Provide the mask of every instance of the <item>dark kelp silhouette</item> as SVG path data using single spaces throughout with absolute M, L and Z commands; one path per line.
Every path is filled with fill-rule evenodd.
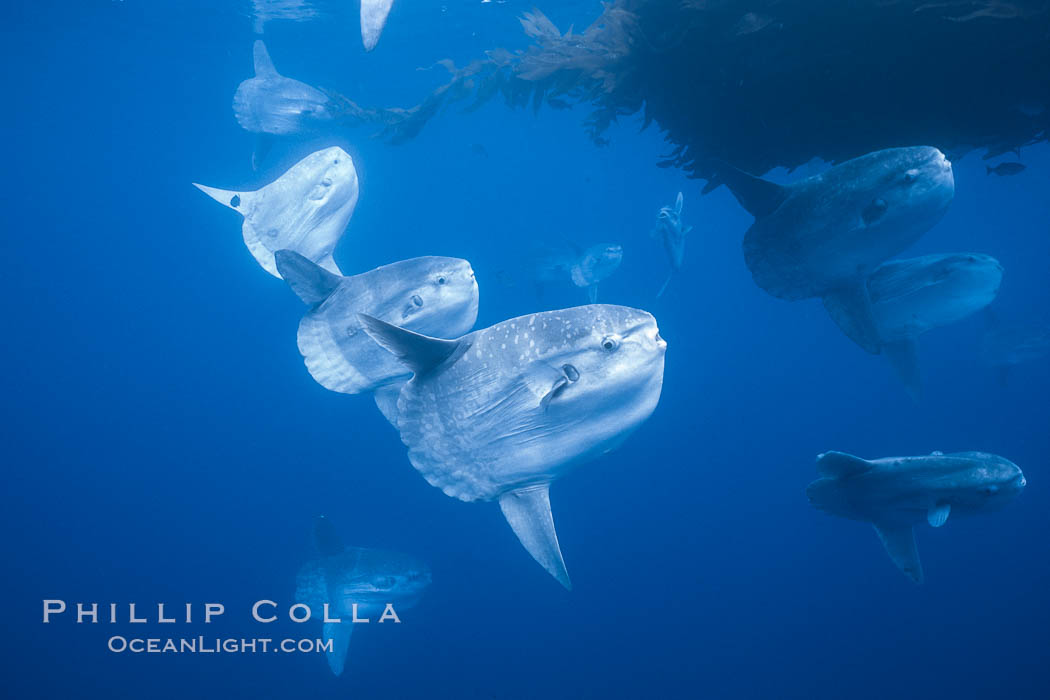
M 621 116 L 641 114 L 643 127 L 656 123 L 674 149 L 659 163 L 718 184 L 719 161 L 760 174 L 778 166 L 794 168 L 816 157 L 834 163 L 877 149 L 922 143 L 938 146 L 952 158 L 974 149 L 1003 153 L 1047 139 L 1050 119 L 1050 3 L 1045 0 L 947 0 L 935 3 L 906 0 L 684 0 L 613 0 L 583 33 L 561 32 L 540 11 L 527 12 L 520 21 L 533 44 L 521 51 L 498 49 L 463 67 L 442 60 L 452 78 L 411 108 L 367 109 L 342 96 L 332 94 L 352 120 L 381 125 L 380 136 L 397 143 L 413 138 L 443 107 L 465 101 L 467 112 L 500 95 L 509 107 L 564 108 L 583 103 L 594 108 L 584 125 L 595 142 L 603 145 L 607 128 Z

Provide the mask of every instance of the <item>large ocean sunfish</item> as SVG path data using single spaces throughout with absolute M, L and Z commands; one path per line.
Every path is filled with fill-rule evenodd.
M 364 332 L 358 314 L 363 313 L 417 332 L 440 337 L 459 337 L 472 329 L 478 315 L 479 291 L 470 262 L 461 259 L 431 256 L 400 261 L 357 275 L 344 277 L 329 272 L 293 251 L 276 252 L 277 269 L 291 288 L 310 308 L 299 323 L 298 346 L 310 374 L 319 384 L 333 391 L 351 394 L 372 391 L 408 379 L 411 371 Z
M 745 235 L 743 246 L 746 263 L 757 285 L 772 295 L 789 301 L 821 296 L 831 317 L 849 337 L 873 354 L 880 351 L 866 280 L 878 265 L 909 247 L 942 218 L 955 193 L 952 166 L 938 149 L 926 146 L 888 149 L 871 153 L 835 166 L 818 175 L 787 185 L 779 185 L 725 166 L 718 177 L 756 219 Z
M 659 335 L 655 319 L 647 312 L 613 305 L 592 305 L 532 314 L 505 321 L 454 340 L 439 340 L 411 332 L 370 317 L 361 317 L 368 333 L 407 365 L 414 375 L 399 392 L 397 425 L 413 466 L 432 484 L 450 496 L 466 501 L 498 501 L 507 521 L 527 551 L 566 588 L 571 587 L 558 542 L 549 501 L 549 485 L 573 467 L 614 449 L 654 411 L 661 393 L 666 344 Z
M 925 520 L 933 527 L 941 527 L 949 518 L 973 515 L 1000 508 L 1017 496 L 1027 484 L 1017 465 L 997 455 L 975 452 L 944 454 L 937 451 L 927 456 L 897 457 L 869 460 L 833 451 L 817 456 L 817 468 L 821 477 L 807 486 L 807 497 L 814 507 L 839 517 L 872 523 L 890 557 L 899 569 L 917 584 L 923 582 L 923 572 L 914 537 L 913 526 Z
M 300 161 L 273 182 L 255 191 L 240 191 L 224 190 L 193 183 L 200 190 L 218 202 L 240 213 L 244 218 L 242 233 L 248 249 L 264 269 L 272 275 L 280 277 L 274 258 L 274 252 L 284 249 L 296 252 L 333 273 L 340 274 L 332 254 L 352 215 L 359 196 L 358 178 L 352 159 L 340 147 L 332 147 L 313 153 Z
M 315 541 L 319 556 L 302 567 L 296 579 L 296 602 L 310 606 L 312 619 L 324 620 L 324 605 L 328 605 L 328 619 L 339 621 L 323 623 L 323 639 L 332 643 L 331 650 L 326 652 L 327 661 L 333 673 L 338 676 L 343 673 L 353 627 L 377 623 L 391 605 L 395 614 L 415 605 L 431 582 L 429 566 L 413 557 L 396 552 L 345 546 L 328 518 L 319 517 L 315 525 Z M 369 619 L 369 623 L 352 622 L 355 618 L 359 620 Z
M 916 258 L 890 261 L 877 268 L 867 282 L 874 317 L 882 350 L 904 383 L 910 395 L 918 401 L 921 391 L 921 380 L 918 361 L 918 337 L 930 329 L 951 324 L 970 316 L 990 304 L 999 291 L 1003 270 L 998 261 L 986 255 L 968 253 L 928 255 Z

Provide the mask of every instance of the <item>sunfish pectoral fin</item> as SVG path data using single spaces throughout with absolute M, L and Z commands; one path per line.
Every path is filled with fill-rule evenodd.
M 569 380 L 564 370 L 560 370 L 545 362 L 531 362 L 522 375 L 522 380 L 531 393 L 538 399 L 540 407 L 545 410 L 550 403 L 568 384 Z
M 817 456 L 817 471 L 823 476 L 835 478 L 844 478 L 868 471 L 872 466 L 871 462 L 849 454 L 836 451 L 830 451 Z
M 950 504 L 946 503 L 941 503 L 929 509 L 927 516 L 928 523 L 935 528 L 943 526 L 949 517 L 951 508 Z
M 499 503 L 504 516 L 521 543 L 533 558 L 567 589 L 571 590 L 571 583 L 563 559 L 554 525 L 549 499 L 549 483 L 506 493 L 499 497 Z
M 242 192 L 226 190 L 206 186 L 196 183 L 191 183 L 197 188 L 216 201 L 243 214 L 250 199 L 254 193 L 250 192 Z
M 326 644 L 331 644 L 330 648 L 326 650 L 326 658 L 330 668 L 335 675 L 339 676 L 343 673 L 353 626 L 352 622 L 345 621 L 337 623 L 323 623 L 323 638 Z
M 903 383 L 908 394 L 917 404 L 921 399 L 921 377 L 918 360 L 917 340 L 912 338 L 884 343 L 882 349 L 894 370 Z
M 881 344 L 872 312 L 871 303 L 865 279 L 857 278 L 853 284 L 830 291 L 823 298 L 824 306 L 835 323 L 848 337 L 869 353 L 879 354 Z
M 921 584 L 924 578 L 921 564 L 914 537 L 913 529 L 910 525 L 886 524 L 874 524 L 875 529 L 881 540 L 886 551 L 895 565 L 915 583 Z
M 418 375 L 425 373 L 435 368 L 451 356 L 460 346 L 462 340 L 443 340 L 416 333 L 382 321 L 366 314 L 357 314 L 364 329 L 378 344 L 396 357 L 410 370 Z
M 315 520 L 314 535 L 315 544 L 319 553 L 323 556 L 333 556 L 341 553 L 345 550 L 345 546 L 334 525 L 326 516 L 320 516 Z
M 253 48 L 253 54 L 254 66 L 256 77 L 274 77 L 279 75 L 276 70 L 268 53 L 266 46 L 262 40 L 255 40 Z
M 361 0 L 360 13 L 360 20 L 362 40 L 366 51 L 371 51 L 376 46 L 384 27 L 394 0 Z
M 315 305 L 324 301 L 339 287 L 342 277 L 332 273 L 298 253 L 290 250 L 277 250 L 274 255 L 277 270 L 295 294 L 306 304 Z

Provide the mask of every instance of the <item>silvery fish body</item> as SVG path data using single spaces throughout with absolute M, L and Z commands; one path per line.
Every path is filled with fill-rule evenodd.
M 463 259 L 429 256 L 395 262 L 358 275 L 343 277 L 329 273 L 292 251 L 278 251 L 276 258 L 278 270 L 295 293 L 311 307 L 300 321 L 298 332 L 298 346 L 310 374 L 320 384 L 331 391 L 353 394 L 370 391 L 407 379 L 411 374 L 401 362 L 373 341 L 363 329 L 358 314 L 364 313 L 419 333 L 441 337 L 459 337 L 472 329 L 478 315 L 479 291 L 470 263 Z
M 415 375 L 400 391 L 397 425 L 413 465 L 431 484 L 464 501 L 496 500 L 527 551 L 567 588 L 569 584 L 550 513 L 548 485 L 575 466 L 614 449 L 655 410 L 662 389 L 665 343 L 660 337 L 655 320 L 648 312 L 613 305 L 591 305 L 569 309 L 532 314 L 503 322 L 452 341 L 440 341 L 413 334 L 372 319 L 365 319 L 365 329 L 382 345 L 402 359 Z
M 1004 273 L 998 261 L 986 255 L 967 253 L 930 255 L 885 263 L 875 270 L 867 284 L 881 348 L 912 397 L 918 400 L 921 392 L 921 381 L 918 359 L 918 337 L 930 329 L 954 323 L 979 311 L 995 299 Z
M 354 625 L 351 620 L 368 618 L 374 624 L 390 604 L 397 614 L 416 605 L 432 581 L 429 567 L 415 557 L 397 552 L 343 546 L 328 519 L 318 518 L 315 529 L 319 557 L 305 564 L 297 574 L 295 600 L 310 607 L 312 619 L 324 620 L 324 607 L 327 603 L 329 619 L 340 619 L 340 622 L 323 623 L 323 638 L 332 642 L 332 648 L 326 655 L 330 668 L 337 676 L 342 674 Z
M 255 191 L 240 191 L 224 190 L 193 183 L 197 188 L 220 203 L 240 213 L 244 218 L 242 233 L 248 249 L 263 268 L 273 275 L 279 277 L 274 258 L 275 251 L 286 249 L 300 254 L 331 272 L 340 274 L 332 255 L 352 215 L 358 199 L 359 185 L 355 167 L 349 155 L 339 147 L 331 147 L 311 154 L 300 161 L 273 182 Z
M 865 282 L 878 265 L 909 247 L 942 218 L 955 193 L 952 167 L 940 151 L 929 146 L 880 150 L 835 166 L 822 173 L 789 185 L 779 185 L 727 168 L 724 172 L 724 182 L 756 219 L 744 237 L 745 261 L 757 285 L 775 297 L 791 300 L 822 296 L 828 311 L 845 333 L 869 351 L 878 353 L 879 345 Z
M 913 535 L 913 525 L 927 520 L 932 527 L 941 527 L 950 516 L 959 517 L 991 511 L 1003 506 L 1017 496 L 1027 483 L 1018 466 L 1000 456 L 979 452 L 968 452 L 865 460 L 840 452 L 829 452 L 819 456 L 817 462 L 820 478 L 807 487 L 807 496 L 814 507 L 840 517 L 872 523 L 894 563 L 916 583 L 921 583 L 923 574 Z
M 282 76 L 276 71 L 263 41 L 257 40 L 254 45 L 254 56 L 255 76 L 242 82 L 236 90 L 233 102 L 234 114 L 241 127 L 252 133 L 276 135 L 294 134 L 309 130 L 333 117 L 333 107 L 327 95 L 318 89 L 299 81 Z

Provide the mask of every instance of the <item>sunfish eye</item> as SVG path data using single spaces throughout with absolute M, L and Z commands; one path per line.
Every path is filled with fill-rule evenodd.
M 437 283 L 440 285 L 444 285 L 448 282 L 445 276 L 439 276 L 437 279 Z
M 990 485 L 982 487 L 978 491 L 983 495 L 991 496 L 998 492 L 998 487 L 994 485 Z
M 418 295 L 413 295 L 411 298 L 412 303 L 417 307 L 423 307 L 423 302 L 422 298 Z
M 906 183 L 910 183 L 915 181 L 918 177 L 919 172 L 918 169 L 910 169 L 905 172 L 903 178 Z
M 610 335 L 603 338 L 601 342 L 601 347 L 606 351 L 612 351 L 616 350 L 619 346 L 620 342 L 618 338 Z

